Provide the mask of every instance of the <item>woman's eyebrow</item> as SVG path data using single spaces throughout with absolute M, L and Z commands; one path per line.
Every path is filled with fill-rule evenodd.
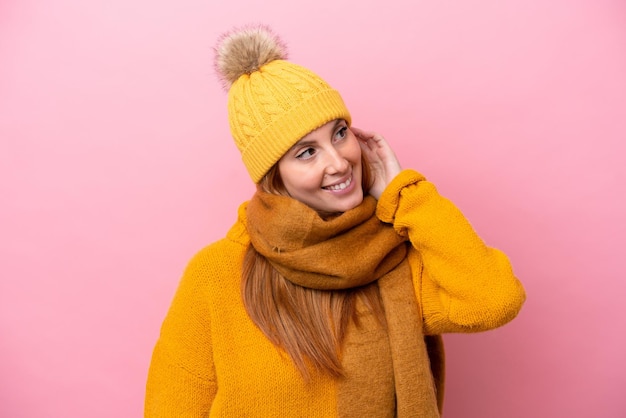
M 301 147 L 314 145 L 318 142 L 315 140 L 302 140 L 304 141 L 300 141 L 293 145 L 290 149 L 290 151 L 296 148 L 300 148 Z
M 314 145 L 318 142 L 317 141 L 312 139 L 310 140 L 301 140 L 295 143 L 287 152 L 291 151 L 296 148 L 299 147 Z M 335 119 L 333 127 L 333 132 L 337 127 L 339 125 L 345 122 L 343 119 Z

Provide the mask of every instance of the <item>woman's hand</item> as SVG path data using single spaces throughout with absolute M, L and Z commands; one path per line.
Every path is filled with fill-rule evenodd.
M 358 139 L 365 157 L 369 163 L 372 172 L 373 180 L 373 184 L 369 191 L 372 196 L 379 199 L 383 191 L 391 181 L 402 169 L 395 154 L 383 136 L 377 133 L 369 131 L 365 131 L 351 126 L 352 131 Z

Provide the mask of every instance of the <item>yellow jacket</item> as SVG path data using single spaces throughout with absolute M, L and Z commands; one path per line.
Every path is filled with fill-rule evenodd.
M 224 238 L 201 250 L 189 263 L 161 329 L 161 334 L 154 350 L 148 378 L 145 405 L 145 417 L 237 417 L 242 416 L 265 417 L 333 417 L 347 415 L 338 411 L 338 383 L 330 377 L 315 374 L 307 384 L 286 355 L 275 348 L 250 320 L 242 303 L 240 289 L 242 260 L 249 241 L 245 226 L 245 203 L 239 208 L 239 219 Z M 497 328 L 517 316 L 525 299 L 524 289 L 514 275 L 506 254 L 484 244 L 458 209 L 449 201 L 438 194 L 433 184 L 414 171 L 406 169 L 396 177 L 383 193 L 377 205 L 376 213 L 381 221 L 389 223 L 401 234 L 408 235 L 412 245 L 408 255 L 417 299 L 422 311 L 424 334 L 435 335 L 451 332 L 476 332 Z M 351 412 L 356 416 L 363 416 L 363 410 Z M 364 386 L 363 392 L 372 390 Z

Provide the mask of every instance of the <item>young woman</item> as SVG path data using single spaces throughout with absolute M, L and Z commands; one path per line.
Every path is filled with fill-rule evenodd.
M 223 36 L 216 51 L 216 65 L 228 88 L 228 107 L 231 132 L 258 192 L 239 208 L 238 220 L 223 239 L 198 252 L 186 269 L 154 350 L 148 378 L 145 411 L 147 417 L 201 416 L 220 417 L 440 417 L 443 400 L 443 348 L 440 335 L 446 332 L 478 332 L 501 326 L 517 316 L 526 296 L 504 253 L 485 245 L 458 209 L 417 171 L 403 170 L 386 140 L 378 134 L 351 127 L 351 117 L 339 94 L 312 71 L 287 61 L 282 43 L 266 27 L 248 27 Z

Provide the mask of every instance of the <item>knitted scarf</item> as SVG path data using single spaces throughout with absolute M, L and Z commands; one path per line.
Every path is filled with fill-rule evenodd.
M 297 285 L 322 290 L 332 290 L 358 287 L 377 281 L 385 313 L 389 343 L 392 359 L 396 401 L 396 414 L 397 418 L 418 417 L 439 417 L 438 404 L 426 346 L 422 331 L 422 317 L 416 298 L 407 257 L 406 239 L 398 235 L 391 225 L 382 223 L 375 215 L 376 200 L 368 195 L 358 207 L 329 220 L 322 219 L 319 214 L 304 204 L 292 198 L 257 192 L 247 205 L 247 228 L 253 247 L 269 261 L 274 268 L 288 280 Z M 385 371 L 372 369 L 373 378 Z M 359 363 L 358 367 L 368 370 L 371 365 Z M 357 388 L 350 393 L 369 390 L 367 388 Z

